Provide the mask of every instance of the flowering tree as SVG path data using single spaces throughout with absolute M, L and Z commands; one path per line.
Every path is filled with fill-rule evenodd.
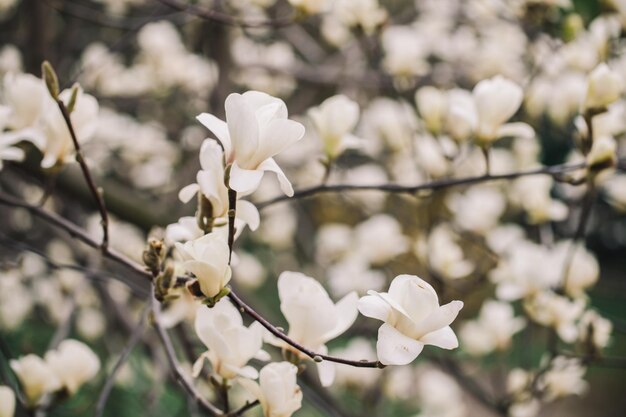
M 604 416 L 624 401 L 601 392 L 606 380 L 588 376 L 588 368 L 608 368 L 623 378 L 623 319 L 610 300 L 622 301 L 623 252 L 626 247 L 626 123 L 624 34 L 626 8 L 622 2 L 461 0 L 115 0 L 63 1 L 12 0 L 1 2 L 0 97 L 0 417 L 59 415 L 186 415 L 287 417 L 294 415 L 536 416 L 586 394 L 609 400 Z

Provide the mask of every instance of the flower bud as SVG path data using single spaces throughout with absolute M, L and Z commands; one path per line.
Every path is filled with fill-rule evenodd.
M 585 100 L 584 106 L 587 111 L 591 110 L 596 112 L 600 111 L 619 99 L 623 91 L 623 81 L 619 75 L 608 67 L 605 63 L 600 63 L 589 75 L 587 93 Z
M 13 417 L 15 410 L 15 395 L 11 388 L 7 386 L 0 386 L 0 417 Z

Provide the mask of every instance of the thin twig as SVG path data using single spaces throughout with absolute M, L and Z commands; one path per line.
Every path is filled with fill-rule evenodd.
M 261 209 L 280 202 L 308 197 L 322 193 L 348 191 L 358 191 L 371 190 L 391 193 L 410 194 L 414 194 L 420 191 L 431 191 L 465 185 L 501 180 L 508 180 L 528 176 L 542 175 L 557 176 L 564 173 L 586 168 L 585 162 L 571 164 L 564 164 L 547 167 L 543 167 L 532 170 L 493 175 L 485 175 L 470 177 L 435 180 L 412 186 L 406 186 L 394 184 L 364 185 L 345 184 L 325 185 L 324 184 L 295 191 L 293 197 L 281 196 L 256 204 L 259 209 Z
M 243 415 L 244 413 L 260 404 L 259 400 L 255 400 L 251 402 L 247 402 L 242 406 L 238 409 L 230 413 L 229 416 L 236 417 Z
M 166 330 L 162 325 L 160 321 L 160 305 L 156 298 L 152 297 L 153 324 L 165 350 L 167 360 L 176 379 L 186 392 L 206 411 L 215 416 L 221 416 L 225 414 L 214 405 L 202 397 L 200 393 L 196 389 L 192 381 L 188 377 L 185 372 L 179 364 L 173 344 Z
M 99 189 L 96 185 L 84 157 L 71 120 L 69 111 L 62 100 L 56 99 L 57 103 L 67 126 L 75 148 L 76 154 L 76 159 L 79 164 L 91 194 L 97 205 L 100 215 L 103 234 L 101 246 L 103 253 L 107 249 L 109 240 L 108 229 L 108 214 L 105 205 L 102 193 L 102 189 Z
M 133 330 L 131 336 L 110 373 L 103 387 L 97 402 L 95 414 L 96 417 L 100 417 L 103 413 L 115 381 L 117 375 L 130 356 L 131 352 L 142 337 L 145 329 L 145 324 L 151 310 L 151 306 L 148 300 L 139 321 Z
M 228 296 L 233 304 L 242 311 L 258 322 L 272 334 L 285 342 L 297 350 L 303 353 L 312 359 L 317 360 L 319 359 L 342 364 L 363 368 L 384 368 L 384 365 L 377 361 L 370 361 L 362 360 L 358 361 L 345 359 L 317 353 L 303 346 L 290 338 L 277 328 L 244 302 L 232 291 L 228 295 Z
M 229 203 L 228 218 L 228 241 L 229 253 L 228 264 L 230 265 L 232 257 L 234 240 L 235 230 L 236 207 L 237 201 L 237 192 L 229 188 L 228 191 L 228 199 Z

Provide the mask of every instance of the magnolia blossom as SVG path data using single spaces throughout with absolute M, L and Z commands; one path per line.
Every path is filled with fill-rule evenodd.
M 189 201 L 200 191 L 211 204 L 212 210 L 211 214 L 214 219 L 227 217 L 229 208 L 228 189 L 223 181 L 225 175 L 223 161 L 223 152 L 219 144 L 212 140 L 208 139 L 203 142 L 200 152 L 200 161 L 202 169 L 198 172 L 196 177 L 197 183 L 191 184 L 180 190 L 179 195 L 180 200 L 186 203 Z M 252 230 L 256 230 L 259 225 L 260 219 L 258 211 L 252 203 L 244 200 L 238 200 L 236 210 L 236 217 L 239 221 L 249 225 Z M 243 227 L 237 227 L 237 231 L 242 231 Z
M 27 401 L 31 405 L 36 405 L 44 395 L 58 390 L 62 387 L 62 383 L 59 378 L 49 364 L 40 357 L 33 354 L 29 354 L 16 360 L 11 360 L 10 365 L 17 377 L 19 381 Z
M 604 349 L 609 343 L 611 334 L 613 327 L 611 321 L 603 317 L 595 311 L 591 310 L 587 310 L 581 317 L 578 325 L 579 329 L 579 340 L 584 343 L 590 343 L 597 349 Z
M 551 192 L 554 181 L 551 177 L 545 176 L 530 176 L 516 179 L 510 190 L 510 197 L 513 202 L 521 207 L 527 214 L 530 223 L 538 224 L 550 221 L 562 221 L 567 217 L 568 209 L 564 203 L 551 197 Z
M 240 384 L 259 400 L 265 417 L 289 417 L 297 410 L 301 407 L 302 397 L 302 393 L 297 383 L 297 375 L 298 371 L 297 367 L 290 363 L 286 362 L 275 362 L 267 365 L 260 370 L 259 383 L 246 379 L 239 379 Z
M 281 311 L 289 324 L 288 337 L 314 351 L 326 354 L 327 350 L 326 343 L 340 335 L 350 327 L 358 315 L 356 303 L 358 299 L 356 292 L 352 292 L 348 294 L 335 304 L 321 284 L 314 279 L 298 272 L 283 272 L 278 279 L 278 287 Z M 318 368 L 322 385 L 328 386 L 333 383 L 335 369 L 332 362 L 319 362 Z
M 25 155 L 23 150 L 15 146 L 14 145 L 22 139 L 16 135 L 4 136 L 0 134 L 0 171 L 3 166 L 3 160 L 14 161 L 19 161 L 23 160 Z
M 600 266 L 594 254 L 587 250 L 583 245 L 577 243 L 570 261 L 571 241 L 565 240 L 558 243 L 554 248 L 555 258 L 561 266 L 569 262 L 562 284 L 566 293 L 571 297 L 578 298 L 583 296 L 585 290 L 593 286 L 598 280 L 600 276 Z
M 57 164 L 65 163 L 70 156 L 75 152 L 74 145 L 66 123 L 56 102 L 48 96 L 42 113 L 41 128 L 46 141 L 42 150 L 45 155 L 40 165 L 44 168 L 49 168 Z M 97 119 L 99 108 L 97 100 L 92 96 L 83 92 L 81 87 L 75 86 L 78 90 L 73 111 L 69 115 L 78 141 L 83 142 L 89 139 L 95 132 L 97 128 Z M 59 99 L 68 105 L 73 94 L 72 89 L 65 89 L 59 95 Z
M 510 346 L 513 335 L 521 330 L 525 325 L 525 321 L 523 318 L 515 317 L 513 308 L 510 303 L 489 300 L 484 303 L 476 320 L 466 322 L 460 330 L 460 335 L 464 347 L 470 354 L 481 355 L 487 354 L 495 350 L 504 350 Z
M 531 127 L 524 123 L 513 123 L 505 124 L 517 111 L 522 103 L 523 91 L 519 85 L 501 76 L 479 82 L 472 91 L 473 106 L 467 106 L 457 105 L 450 110 L 455 117 L 463 120 L 465 125 L 472 126 L 472 130 L 478 144 L 482 146 L 488 146 L 494 141 L 505 136 L 512 136 L 533 137 L 534 133 Z
M 18 131 L 23 129 L 35 127 L 44 107 L 44 100 L 47 94 L 44 83 L 41 79 L 29 74 L 14 74 L 10 73 L 4 76 L 3 85 L 3 107 L 9 112 L 6 116 L 6 127 L 12 130 Z
M 381 373 L 379 369 L 366 368 L 362 368 L 350 366 L 338 366 L 336 371 L 336 384 L 345 387 L 355 387 L 361 389 L 373 388 L 381 379 Z M 335 357 L 354 358 L 362 358 L 371 361 L 376 359 L 376 353 L 370 340 L 361 337 L 351 339 L 349 343 L 343 348 L 334 350 L 330 353 Z
M 416 242 L 416 253 L 422 262 L 426 263 L 438 274 L 444 278 L 453 280 L 468 276 L 474 269 L 474 264 L 470 261 L 466 259 L 462 249 L 456 242 L 456 237 L 450 228 L 446 224 L 441 224 L 436 227 L 426 239 L 421 239 Z
M 545 397 L 549 402 L 570 395 L 581 395 L 586 392 L 588 388 L 588 384 L 583 378 L 587 368 L 582 366 L 579 360 L 575 358 L 566 358 L 562 356 L 558 356 L 551 361 L 550 368 L 538 379 L 538 386 L 544 393 Z
M 265 171 L 272 171 L 276 174 L 282 190 L 288 196 L 293 195 L 293 188 L 282 170 L 272 158 L 302 138 L 304 134 L 304 127 L 299 123 L 288 119 L 287 107 L 283 101 L 262 92 L 249 91 L 243 94 L 230 94 L 225 101 L 226 123 L 211 114 L 203 113 L 197 117 L 200 122 L 213 132 L 224 148 L 226 164 L 231 166 L 228 186 L 239 193 L 249 194 L 257 189 Z
M 289 3 L 296 8 L 308 14 L 316 14 L 328 11 L 331 5 L 332 4 L 330 0 L 289 0 Z
M 578 329 L 576 325 L 576 321 L 581 315 L 584 310 L 585 304 L 582 299 L 572 301 L 565 297 L 561 296 L 549 291 L 545 291 L 536 295 L 527 301 L 524 306 L 530 317 L 536 322 L 545 326 L 552 327 L 563 341 L 571 343 L 578 337 Z
M 432 86 L 425 86 L 416 91 L 415 99 L 419 113 L 424 123 L 427 130 L 435 134 L 440 132 L 443 127 L 447 110 L 448 102 L 446 93 Z
M 421 411 L 418 416 L 423 417 L 464 417 L 467 413 L 465 401 L 463 401 L 463 391 L 452 377 L 441 371 L 434 368 L 429 368 L 425 369 L 420 369 L 419 377 L 417 383 L 416 389 Z
M 198 307 L 195 322 L 195 330 L 198 336 L 209 350 L 202 354 L 194 366 L 194 376 L 198 376 L 205 358 L 213 365 L 213 371 L 225 379 L 232 379 L 238 375 L 248 378 L 255 379 L 258 375 L 257 371 L 250 366 L 245 366 L 252 357 L 265 360 L 269 359 L 267 353 L 261 350 L 263 339 L 263 328 L 257 321 L 248 327 L 244 327 L 240 312 L 227 300 L 222 298 L 212 309 L 202 305 Z
M 377 353 L 379 361 L 386 365 L 404 365 L 413 361 L 421 352 L 425 345 L 432 345 L 447 349 L 453 349 L 458 347 L 458 340 L 450 325 L 454 320 L 463 306 L 463 302 L 456 300 L 440 307 L 438 297 L 432 286 L 417 276 L 409 275 L 399 275 L 392 281 L 388 293 L 378 293 L 370 290 L 369 295 L 359 299 L 358 308 L 362 315 L 384 321 L 378 332 Z
M 618 100 L 622 93 L 624 88 L 624 83 L 620 75 L 610 69 L 605 63 L 601 63 L 589 74 L 588 79 L 587 94 L 584 103 L 585 109 L 602 109 Z
M 71 395 L 75 393 L 79 387 L 96 376 L 100 368 L 100 361 L 98 357 L 88 346 L 81 342 L 73 339 L 68 339 L 60 343 L 58 348 L 47 352 L 45 356 L 46 363 L 59 379 L 63 388 Z
M 610 136 L 601 136 L 594 139 L 591 149 L 586 159 L 589 167 L 596 167 L 600 168 L 614 165 L 617 159 L 617 144 L 614 138 Z
M 506 200 L 500 191 L 496 188 L 486 185 L 473 187 L 462 193 L 450 194 L 446 202 L 448 207 L 453 213 L 455 222 L 463 229 L 480 234 L 484 234 L 495 227 L 506 208 Z
M 182 244 L 177 242 L 176 246 L 183 260 L 183 267 L 197 278 L 201 290 L 204 295 L 208 297 L 215 297 L 230 280 L 232 272 L 229 263 L 229 257 L 230 251 L 227 242 L 220 234 L 213 232 L 191 241 Z
M 319 106 L 309 110 L 309 115 L 317 132 L 323 144 L 324 152 L 330 159 L 334 159 L 347 148 L 358 146 L 358 139 L 349 133 L 353 131 L 358 121 L 360 112 L 358 104 L 343 95 L 337 95 L 327 99 Z
M 0 386 L 0 417 L 13 417 L 15 410 L 15 395 L 13 391 L 10 387 L 6 386 Z

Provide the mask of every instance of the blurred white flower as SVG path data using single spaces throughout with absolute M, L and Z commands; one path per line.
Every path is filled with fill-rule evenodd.
M 356 292 L 351 292 L 335 304 L 331 299 L 325 289 L 316 280 L 298 272 L 282 272 L 278 280 L 278 287 L 281 311 L 289 324 L 288 336 L 293 340 L 314 351 L 326 354 L 327 350 L 326 343 L 345 332 L 355 320 L 358 314 L 356 305 L 358 298 Z M 317 363 L 321 382 L 323 386 L 328 386 L 333 383 L 335 370 L 333 363 L 326 361 Z
M 382 35 L 382 44 L 385 54 L 383 61 L 384 69 L 390 74 L 396 77 L 412 77 L 424 74 L 428 71 L 429 66 L 426 60 L 427 50 L 418 33 L 415 29 L 409 26 L 390 26 L 385 29 Z
M 59 390 L 62 386 L 62 382 L 48 363 L 38 356 L 31 354 L 10 361 L 10 366 L 20 382 L 24 394 L 29 405 L 36 405 L 44 395 Z
M 477 320 L 468 321 L 460 328 L 460 336 L 464 349 L 471 354 L 476 355 L 484 355 L 492 352 L 495 350 L 501 351 L 507 349 L 511 344 L 513 335 L 521 330 L 525 325 L 525 320 L 520 317 L 515 317 L 513 307 L 509 303 L 492 300 L 488 300 L 483 303 Z
M 498 222 L 506 207 L 506 201 L 499 189 L 489 186 L 476 186 L 469 189 L 462 194 L 455 192 L 449 195 L 446 202 L 448 207 L 453 213 L 455 221 L 462 229 L 480 234 L 485 234 L 490 230 L 497 226 Z
M 341 154 L 346 148 L 357 147 L 360 140 L 351 134 L 357 124 L 360 110 L 358 104 L 347 97 L 343 95 L 337 95 L 327 99 L 318 106 L 309 110 L 309 116 L 312 121 L 317 133 L 323 144 L 323 149 L 328 158 L 332 160 Z
M 80 387 L 80 386 L 94 378 L 100 370 L 100 361 L 97 355 L 86 345 L 78 340 L 68 339 L 61 342 L 57 349 L 49 351 L 45 354 L 45 360 L 47 364 L 59 379 L 63 388 L 72 396 Z
M 428 368 L 420 372 L 417 387 L 417 394 L 420 404 L 420 410 L 419 417 L 465 417 L 467 413 L 462 390 L 453 378 L 438 370 L 433 368 Z
M 585 303 L 583 299 L 572 300 L 549 291 L 544 291 L 529 299 L 525 302 L 524 306 L 531 319 L 540 324 L 554 329 L 562 340 L 569 343 L 575 341 L 578 337 L 578 329 L 576 322 L 584 311 Z
M 441 132 L 444 125 L 445 119 L 447 113 L 448 105 L 447 93 L 432 86 L 425 86 L 417 90 L 415 97 L 417 108 L 427 130 L 434 134 Z
M 589 74 L 588 81 L 587 94 L 584 103 L 585 109 L 602 109 L 619 99 L 624 89 L 624 83 L 620 75 L 609 68 L 605 63 L 601 63 Z
M 237 262 L 233 264 L 233 270 L 234 270 L 237 283 L 248 288 L 258 288 L 264 281 L 266 277 L 266 271 L 262 263 L 254 256 L 248 253 L 242 252 L 238 253 Z
M 363 390 L 374 387 L 380 380 L 381 374 L 379 370 L 370 368 L 363 368 L 348 366 L 338 366 L 336 370 L 336 375 L 335 384 L 345 387 L 354 387 Z M 370 341 L 364 338 L 354 338 L 343 348 L 334 350 L 330 353 L 336 357 L 353 358 L 357 358 L 370 361 L 376 360 L 376 353 Z
M 361 28 L 365 33 L 370 34 L 387 19 L 387 11 L 379 5 L 378 0 L 334 0 L 332 12 L 345 26 L 353 28 Z
M 598 280 L 600 276 L 600 266 L 594 254 L 590 252 L 581 244 L 576 244 L 575 248 L 571 248 L 572 241 L 567 240 L 559 242 L 554 249 L 554 261 L 563 266 L 567 260 L 569 263 L 564 280 L 561 284 L 564 288 L 566 294 L 574 298 L 578 298 L 584 296 L 584 291 L 595 284 Z M 567 258 L 570 256 L 570 250 L 572 250 L 571 259 Z
M 302 393 L 297 383 L 297 375 L 298 371 L 297 367 L 290 363 L 286 362 L 275 362 L 267 365 L 260 370 L 259 383 L 246 379 L 239 379 L 240 384 L 259 400 L 265 417 L 289 417 L 297 410 L 301 407 Z
M 462 249 L 456 241 L 456 237 L 448 225 L 444 224 L 440 224 L 434 228 L 427 239 L 419 239 L 416 243 L 416 253 L 421 261 L 432 268 L 432 270 L 445 279 L 453 280 L 468 276 L 474 269 L 474 264 L 470 261 L 466 259 Z
M 566 358 L 562 356 L 558 356 L 552 360 L 548 370 L 540 376 L 538 383 L 538 387 L 542 390 L 547 401 L 553 401 L 571 395 L 582 395 L 588 390 L 588 383 L 583 379 L 586 371 L 578 359 L 572 358 Z
M 276 173 L 282 191 L 289 196 L 293 195 L 293 189 L 288 179 L 272 157 L 302 138 L 304 134 L 304 128 L 300 123 L 287 119 L 287 107 L 282 100 L 257 91 L 249 91 L 243 94 L 230 94 L 227 98 L 225 104 L 227 123 L 210 114 L 204 112 L 197 117 L 200 122 L 213 132 L 224 148 L 226 163 L 231 166 L 229 177 L 229 187 L 244 195 L 254 192 L 258 187 L 265 171 L 271 171 Z
M 594 137 L 591 149 L 586 159 L 587 165 L 591 168 L 600 168 L 600 169 L 613 166 L 617 160 L 617 144 L 614 138 L 610 136 L 601 136 L 599 137 Z
M 548 176 L 528 176 L 515 180 L 510 188 L 509 196 L 513 203 L 522 208 L 526 213 L 528 220 L 531 224 L 539 224 L 551 221 L 562 221 L 568 216 L 568 209 L 566 204 L 559 200 L 552 198 L 551 193 L 554 183 L 553 178 Z
M 212 309 L 202 305 L 198 307 L 195 320 L 195 332 L 209 350 L 200 356 L 194 365 L 193 373 L 195 377 L 199 375 L 205 359 L 209 360 L 215 373 L 226 379 L 230 379 L 240 376 L 247 378 L 256 379 L 258 374 L 255 368 L 246 365 L 250 359 L 255 358 L 269 360 L 269 355 L 261 350 L 263 341 L 263 327 L 257 322 L 252 323 L 249 327 L 244 326 L 241 315 L 237 309 L 227 299 L 221 299 Z
M 352 248 L 353 236 L 351 227 L 345 224 L 335 223 L 326 223 L 318 228 L 316 238 L 316 261 L 323 265 L 327 265 L 338 260 L 347 254 Z
M 0 417 L 13 417 L 15 410 L 15 395 L 13 391 L 9 386 L 0 386 Z
M 202 293 L 208 297 L 213 297 L 217 295 L 231 279 L 232 272 L 229 263 L 229 248 L 227 243 L 223 237 L 215 232 L 213 232 L 191 241 L 182 244 L 177 242 L 176 247 L 183 260 L 183 267 L 189 272 L 193 273 L 198 280 Z
M 612 322 L 609 320 L 603 317 L 594 310 L 587 310 L 581 317 L 578 325 L 579 327 L 579 340 L 584 343 L 591 343 L 594 348 L 600 350 L 608 346 L 613 328 Z
M 609 202 L 612 206 L 621 211 L 626 211 L 626 175 L 622 174 L 619 174 L 614 176 L 608 180 L 602 185 L 604 189 Z
M 322 13 L 328 11 L 332 3 L 331 0 L 289 0 L 289 3 L 294 7 L 302 11 L 307 14 L 317 14 Z
M 404 365 L 413 361 L 421 352 L 425 345 L 432 345 L 447 349 L 453 349 L 458 347 L 458 340 L 450 326 L 463 306 L 463 302 L 457 300 L 440 307 L 436 292 L 428 283 L 416 276 L 408 275 L 399 275 L 392 282 L 388 293 L 378 293 L 374 291 L 370 291 L 368 296 L 363 297 L 359 300 L 358 307 L 361 314 L 385 322 L 378 330 L 377 353 L 380 363 L 387 365 Z
M 371 269 L 367 261 L 359 255 L 352 255 L 341 260 L 328 268 L 327 274 L 328 278 L 328 283 L 333 294 L 337 296 L 343 296 L 353 291 L 362 294 L 371 289 L 377 290 L 381 289 L 385 282 L 385 276 L 383 272 Z M 356 281 L 353 277 L 359 277 Z
M 384 214 L 379 214 L 372 217 L 356 226 L 354 230 L 355 236 L 354 252 L 364 256 L 371 264 L 380 265 L 390 261 L 397 256 L 406 252 L 409 248 L 409 242 L 407 237 L 403 235 L 401 225 L 394 217 Z

